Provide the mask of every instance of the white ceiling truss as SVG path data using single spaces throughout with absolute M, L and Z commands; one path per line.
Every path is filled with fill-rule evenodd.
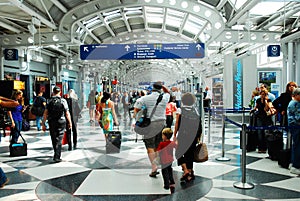
M 219 67 L 211 66 L 210 62 L 228 49 L 235 49 L 240 50 L 253 44 L 269 44 L 280 43 L 288 37 L 295 38 L 288 35 L 291 31 L 298 35 L 300 24 L 299 20 L 300 10 L 300 1 L 255 0 L 118 0 L 0 0 L 0 45 L 4 48 L 8 47 L 37 46 L 45 51 L 51 52 L 59 57 L 70 57 L 79 58 L 79 45 L 86 44 L 95 44 L 106 43 L 110 44 L 127 43 L 186 43 L 203 42 L 206 46 L 206 58 L 197 60 L 198 61 L 187 59 L 182 62 L 176 61 L 178 67 L 169 68 L 169 60 L 159 60 L 160 67 L 156 67 L 157 61 L 122 61 L 125 65 L 107 65 L 113 72 L 117 69 L 124 68 L 128 64 L 129 70 L 123 72 L 140 75 L 135 81 L 144 80 L 153 80 L 162 75 L 166 76 L 170 75 L 171 82 L 188 75 L 189 70 L 194 69 L 198 72 L 209 76 L 209 71 Z M 111 61 L 93 61 L 92 66 L 99 66 L 95 69 L 100 73 L 108 73 L 99 64 Z M 82 66 L 88 66 L 84 61 L 76 60 Z M 266 11 L 260 13 L 256 10 L 260 7 Z M 275 7 L 269 12 L 271 6 Z M 135 62 L 135 66 L 130 64 Z M 214 57 L 209 59 L 210 55 Z

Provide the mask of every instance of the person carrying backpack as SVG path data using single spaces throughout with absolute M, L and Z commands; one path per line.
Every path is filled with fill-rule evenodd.
M 194 105 L 196 100 L 196 98 L 194 94 L 187 92 L 182 97 L 182 104 L 181 108 L 178 108 L 176 116 L 176 121 L 174 131 L 174 141 L 177 141 L 178 145 L 175 154 L 177 161 L 178 165 L 182 167 L 183 173 L 182 177 L 179 179 L 183 182 L 189 182 L 195 179 L 193 168 L 194 157 L 194 153 L 196 146 L 197 142 L 201 139 L 202 129 L 201 119 L 199 114 Z
M 71 118 L 67 102 L 65 99 L 60 97 L 61 89 L 57 86 L 56 85 L 53 89 L 53 93 L 47 104 L 46 109 L 44 113 L 43 119 L 42 126 L 43 131 L 46 131 L 45 121 L 48 119 L 49 128 L 52 144 L 54 150 L 54 154 L 53 161 L 57 163 L 62 161 L 61 158 L 62 139 L 63 137 L 64 131 L 66 128 L 66 119 L 68 122 L 68 126 L 70 126 L 66 129 L 72 129 L 72 125 Z

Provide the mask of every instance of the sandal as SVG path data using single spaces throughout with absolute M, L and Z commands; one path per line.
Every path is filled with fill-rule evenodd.
M 187 182 L 189 182 L 195 179 L 194 178 L 191 174 L 192 173 L 188 173 L 184 175 L 180 178 L 180 181 L 185 182 L 183 181 Z
M 158 175 L 160 173 L 156 170 L 152 172 L 148 175 L 151 177 L 156 177 L 156 175 Z
M 186 181 L 187 179 L 190 175 L 190 173 L 186 173 L 185 175 L 184 173 L 180 179 L 180 181 Z

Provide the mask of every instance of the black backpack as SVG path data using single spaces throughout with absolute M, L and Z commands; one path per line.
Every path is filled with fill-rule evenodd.
M 60 97 L 51 97 L 49 100 L 47 107 L 48 111 L 48 119 L 51 120 L 58 120 L 62 118 L 64 114 L 65 109 L 61 99 Z
M 200 137 L 202 132 L 202 125 L 201 118 L 199 114 L 196 109 L 197 108 L 191 107 L 192 108 L 186 107 L 181 107 L 182 112 L 181 113 L 179 121 L 179 132 L 186 132 L 195 134 L 196 137 Z

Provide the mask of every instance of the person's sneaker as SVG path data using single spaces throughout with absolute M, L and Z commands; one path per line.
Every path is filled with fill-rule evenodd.
M 171 194 L 175 193 L 175 186 L 170 186 L 170 190 Z
M 290 173 L 300 175 L 300 169 L 299 168 L 291 167 L 290 172 Z
M 62 159 L 54 159 L 52 160 L 56 163 L 62 162 Z
M 289 171 L 292 167 L 292 163 L 290 163 L 288 167 Z
M 9 179 L 7 178 L 5 182 L 0 186 L 0 188 L 2 188 L 7 184 L 9 183 Z

